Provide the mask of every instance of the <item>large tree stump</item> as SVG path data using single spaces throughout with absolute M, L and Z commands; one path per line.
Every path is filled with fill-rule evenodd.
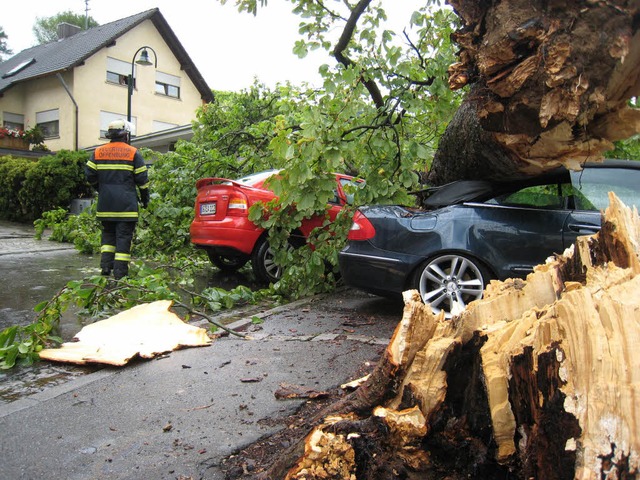
M 462 314 L 447 321 L 442 314 L 435 316 L 415 291 L 405 292 L 405 311 L 385 354 L 367 383 L 325 412 L 326 416 L 306 438 L 302 457 L 275 465 L 267 478 L 307 479 L 466 478 L 609 479 L 638 478 L 640 469 L 640 221 L 637 211 L 627 208 L 611 193 L 611 204 L 604 214 L 602 232 L 590 237 L 580 237 L 573 248 L 537 267 L 526 279 L 490 283 L 482 300 L 471 303 Z

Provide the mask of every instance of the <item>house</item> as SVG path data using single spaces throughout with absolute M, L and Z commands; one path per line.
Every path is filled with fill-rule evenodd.
M 86 30 L 63 23 L 59 28 L 59 41 L 26 49 L 0 64 L 0 126 L 18 129 L 27 129 L 37 125 L 45 132 L 45 145 L 52 151 L 63 149 L 75 150 L 90 148 L 106 142 L 105 134 L 109 123 L 116 118 L 126 118 L 129 109 L 135 136 L 163 137 L 158 132 L 188 130 L 198 107 L 213 100 L 213 94 L 193 62 L 158 9 L 154 9 Z M 140 60 L 146 60 L 146 66 L 139 65 Z M 128 87 L 132 77 L 131 94 Z

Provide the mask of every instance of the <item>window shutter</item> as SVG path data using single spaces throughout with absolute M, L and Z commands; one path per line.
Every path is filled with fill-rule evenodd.
M 156 74 L 156 82 L 162 83 L 168 85 L 179 87 L 181 81 L 180 77 L 161 72 L 157 71 Z
M 107 71 L 115 73 L 121 75 L 127 76 L 131 74 L 131 65 L 129 62 L 125 62 L 111 57 L 107 57 Z M 134 63 L 134 77 L 136 76 L 136 72 L 135 68 L 136 66 Z
M 54 109 L 46 111 L 36 113 L 36 123 L 38 124 L 56 121 L 60 120 L 59 119 L 59 109 Z

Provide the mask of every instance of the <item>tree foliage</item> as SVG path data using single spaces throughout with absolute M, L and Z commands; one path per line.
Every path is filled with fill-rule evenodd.
M 379 6 L 361 11 L 329 11 L 314 2 L 292 2 L 295 12 L 304 20 L 300 27 L 305 39 L 294 46 L 300 57 L 315 48 L 331 49 L 332 41 L 329 32 L 344 28 L 350 33 L 339 37 L 341 61 L 321 67 L 325 82 L 321 89 L 286 84 L 270 90 L 257 83 L 250 89 L 239 93 L 217 92 L 215 101 L 198 109 L 192 142 L 180 142 L 175 152 L 159 155 L 150 172 L 152 191 L 149 209 L 142 214 L 137 231 L 134 254 L 144 256 L 170 256 L 172 262 L 195 257 L 188 235 L 193 213 L 196 179 L 208 176 L 235 178 L 269 168 L 284 169 L 282 175 L 271 186 L 280 198 L 268 205 L 257 205 L 250 211 L 251 219 L 268 230 L 271 244 L 278 252 L 277 261 L 290 267 L 278 286 L 282 292 L 296 296 L 333 287 L 337 268 L 337 253 L 344 243 L 353 209 L 347 208 L 337 221 L 313 233 L 308 246 L 292 251 L 286 248 L 290 234 L 298 229 L 304 217 L 326 214 L 327 200 L 333 196 L 333 172 L 347 173 L 364 180 L 364 188 L 354 189 L 355 206 L 365 203 L 408 203 L 414 200 L 406 193 L 418 186 L 418 173 L 425 170 L 437 146 L 437 141 L 460 100 L 461 94 L 448 91 L 446 69 L 455 56 L 448 36 L 456 24 L 450 11 L 424 8 L 407 18 L 408 29 L 401 34 L 380 28 L 387 14 Z M 92 244 L 88 233 L 80 236 L 83 249 Z M 344 8 L 343 2 L 334 2 L 334 6 Z
M 290 268 L 278 287 L 289 294 L 300 295 L 333 287 L 337 267 L 337 253 L 344 243 L 352 209 L 347 207 L 337 221 L 313 233 L 308 246 L 292 251 L 287 248 L 290 234 L 298 229 L 303 218 L 326 213 L 327 200 L 333 195 L 333 172 L 347 173 L 364 180 L 364 187 L 354 189 L 355 206 L 367 203 L 411 203 L 414 199 L 407 193 L 419 187 L 419 174 L 426 170 L 438 146 L 438 141 L 464 94 L 450 92 L 447 82 L 447 67 L 455 60 L 454 47 L 449 40 L 457 20 L 449 9 L 435 7 L 431 1 L 411 14 L 402 33 L 384 29 L 386 13 L 379 2 L 363 0 L 352 6 L 340 1 L 321 3 L 311 1 L 291 0 L 292 10 L 301 17 L 300 30 L 302 36 L 293 49 L 301 56 L 314 49 L 326 49 L 335 59 L 334 66 L 322 66 L 324 84 L 318 89 L 307 86 L 280 85 L 272 91 L 259 83 L 240 93 L 216 92 L 216 101 L 198 109 L 192 141 L 179 143 L 175 152 L 158 156 L 151 170 L 152 196 L 149 208 L 141 214 L 134 251 L 137 256 L 154 257 L 162 256 L 180 264 L 183 258 L 205 258 L 195 254 L 189 240 L 189 226 L 192 219 L 196 180 L 208 176 L 235 178 L 270 168 L 285 169 L 271 186 L 278 196 L 278 200 L 251 208 L 250 218 L 269 231 L 270 242 L 278 251 L 277 260 Z M 77 228 L 89 230 L 81 236 L 71 234 L 72 228 L 66 228 L 60 235 L 78 242 L 85 251 L 98 246 L 98 238 L 88 222 L 78 222 Z M 237 0 L 239 10 L 254 13 L 267 2 Z
M 9 48 L 7 43 L 8 37 L 5 32 L 3 27 L 1 25 L 0 28 L 0 62 L 2 62 L 4 56 L 8 56 L 12 54 L 12 50 Z
M 91 16 L 87 17 L 83 14 L 78 14 L 68 10 L 49 17 L 37 17 L 32 30 L 39 45 L 54 42 L 59 39 L 57 29 L 58 25 L 62 23 L 66 23 L 74 25 L 84 29 L 90 28 L 100 25 Z
M 281 282 L 287 290 L 304 294 L 331 286 L 331 273 L 337 269 L 337 252 L 344 243 L 351 213 L 348 209 L 337 222 L 317 232 L 310 244 L 321 248 L 302 248 L 292 252 L 285 248 L 289 234 L 298 228 L 303 218 L 324 213 L 332 191 L 331 171 L 349 173 L 364 180 L 366 187 L 355 191 L 356 205 L 364 203 L 411 203 L 407 192 L 418 187 L 419 173 L 426 170 L 436 149 L 439 138 L 460 101 L 462 93 L 452 93 L 447 87 L 447 67 L 454 61 L 454 49 L 448 38 L 456 25 L 455 17 L 450 10 L 425 6 L 406 19 L 407 28 L 402 33 L 385 29 L 387 15 L 380 2 L 365 0 L 356 3 L 291 0 L 292 11 L 301 18 L 299 30 L 302 38 L 295 43 L 294 52 L 301 57 L 316 49 L 324 49 L 335 59 L 332 66 L 324 65 L 321 70 L 324 82 L 321 89 L 287 87 L 286 96 L 291 101 L 282 103 L 282 110 L 275 122 L 275 134 L 269 145 L 275 166 L 286 166 L 286 172 L 271 186 L 279 196 L 278 202 L 252 209 L 251 218 L 269 230 L 271 243 L 281 252 L 275 259 L 290 266 L 289 273 Z M 239 10 L 254 13 L 267 2 L 252 0 L 240 0 L 235 2 Z

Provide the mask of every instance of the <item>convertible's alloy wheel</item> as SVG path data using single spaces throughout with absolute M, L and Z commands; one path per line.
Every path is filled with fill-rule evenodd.
M 430 304 L 434 312 L 438 313 L 443 310 L 447 319 L 459 313 L 472 301 L 481 298 L 484 290 L 486 276 L 482 274 L 482 269 L 471 260 L 461 255 L 444 255 L 431 260 L 426 264 L 418 278 L 417 287 L 424 302 Z

